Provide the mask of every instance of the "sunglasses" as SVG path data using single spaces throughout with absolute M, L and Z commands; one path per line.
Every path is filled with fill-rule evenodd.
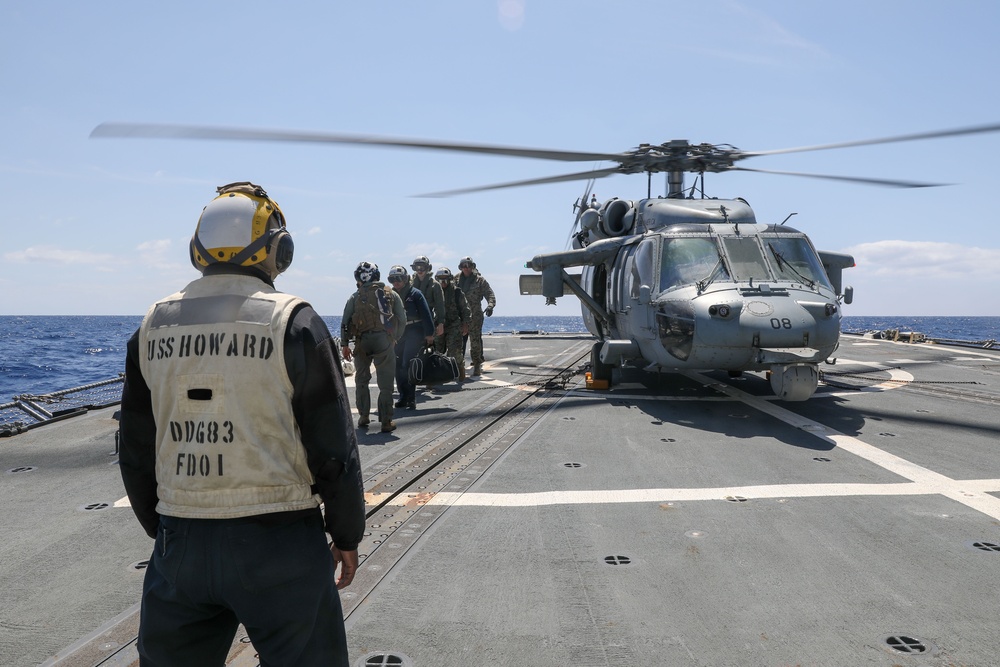
M 390 277 L 389 280 L 390 283 L 400 283 L 404 282 L 404 279 L 400 277 Z

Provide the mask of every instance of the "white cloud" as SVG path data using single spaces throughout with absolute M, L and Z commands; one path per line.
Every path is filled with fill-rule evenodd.
M 943 242 L 886 240 L 853 246 L 844 251 L 853 255 L 858 266 L 878 277 L 961 278 L 983 278 L 987 276 L 1000 277 L 1000 249 L 972 247 Z
M 992 314 L 1000 310 L 1000 292 L 995 288 L 1000 282 L 1000 249 L 964 246 L 952 243 L 893 240 L 884 240 L 852 246 L 842 251 L 854 256 L 857 267 L 845 270 L 843 283 L 855 287 L 854 303 L 845 310 L 846 315 L 938 315 L 942 316 Z
M 498 19 L 502 27 L 510 31 L 517 31 L 523 27 L 525 20 L 525 0 L 498 0 Z
M 92 265 L 105 264 L 115 259 L 113 255 L 105 253 L 98 253 L 80 250 L 66 249 L 53 246 L 31 246 L 22 250 L 8 252 L 3 255 L 5 261 L 17 263 L 33 263 L 38 262 L 60 264 L 75 264 Z

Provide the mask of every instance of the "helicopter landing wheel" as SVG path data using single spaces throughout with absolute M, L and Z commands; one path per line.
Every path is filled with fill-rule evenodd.
M 606 380 L 610 386 L 612 378 L 613 365 L 600 362 L 600 353 L 603 343 L 598 342 L 593 345 L 591 352 L 591 372 L 593 380 Z

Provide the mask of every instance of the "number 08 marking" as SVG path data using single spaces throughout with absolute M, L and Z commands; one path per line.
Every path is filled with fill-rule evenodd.
M 792 329 L 792 324 L 789 318 L 783 318 L 779 320 L 778 318 L 771 318 L 770 321 L 772 328 L 777 329 Z

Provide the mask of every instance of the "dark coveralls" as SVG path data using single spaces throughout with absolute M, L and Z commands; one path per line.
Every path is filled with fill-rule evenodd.
M 187 519 L 157 514 L 156 433 L 151 394 L 139 366 L 138 331 L 127 344 L 126 375 L 122 396 L 120 470 L 132 508 L 147 534 L 156 540 L 145 576 L 138 647 L 141 665 L 189 667 L 193 665 L 223 665 L 240 622 L 245 626 L 263 665 L 347 665 L 347 643 L 333 560 L 323 530 L 330 534 L 338 549 L 355 551 L 365 529 L 363 489 L 356 437 L 338 353 L 326 325 L 311 307 L 303 304 L 292 314 L 283 341 L 287 370 L 294 389 L 292 407 L 316 487 L 325 505 L 325 519 L 318 508 L 229 519 Z
M 404 304 L 407 325 L 402 336 L 396 343 L 396 381 L 399 394 L 398 407 L 415 408 L 416 387 L 410 383 L 408 371 L 410 361 L 425 348 L 425 338 L 433 336 L 435 328 L 432 315 L 424 294 L 408 284 L 397 291 Z

